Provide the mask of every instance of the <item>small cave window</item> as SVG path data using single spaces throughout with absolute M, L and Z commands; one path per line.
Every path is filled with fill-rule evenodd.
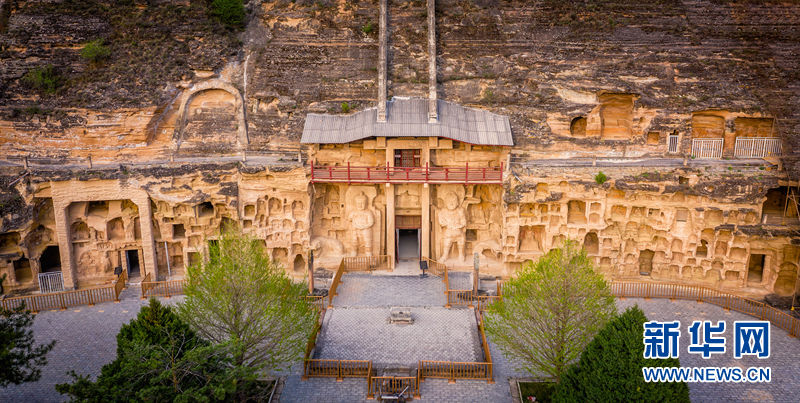
M 751 254 L 748 261 L 748 272 L 747 283 L 754 283 L 758 284 L 762 282 L 765 263 L 765 254 Z
M 697 247 L 695 255 L 697 257 L 707 257 L 708 252 L 708 248 L 707 241 L 705 240 L 701 240 L 701 244 Z
M 185 228 L 183 224 L 173 224 L 173 239 L 181 239 L 185 237 Z
M 587 223 L 586 214 L 586 206 L 585 202 L 576 200 L 572 200 L 567 203 L 568 211 L 568 215 L 567 220 L 569 224 L 583 224 Z
M 572 119 L 570 126 L 570 132 L 572 136 L 577 137 L 585 137 L 586 133 L 587 119 L 582 116 Z
M 797 206 L 793 201 L 797 195 L 794 189 L 790 190 L 787 186 L 780 186 L 780 187 L 769 189 L 766 194 L 766 199 L 763 203 L 762 208 L 762 223 L 767 224 L 781 224 L 784 218 L 788 218 L 796 220 L 798 217 L 798 211 Z
M 197 206 L 197 216 L 200 217 L 210 217 L 214 215 L 214 208 L 211 202 L 203 202 Z
M 660 133 L 658 132 L 648 132 L 646 140 L 648 145 L 655 145 L 659 144 L 660 140 Z
M 599 242 L 597 234 L 593 232 L 586 233 L 584 240 L 584 247 L 587 254 L 592 255 L 597 255 L 599 252 Z
M 652 250 L 647 249 L 640 252 L 639 258 L 639 271 L 641 275 L 650 275 L 652 271 L 652 264 L 654 253 Z
M 41 256 L 39 260 L 42 273 L 50 272 L 61 271 L 61 259 L 58 245 L 51 245 L 46 247 Z
M 32 272 L 29 259 L 23 257 L 14 261 L 13 264 L 15 275 L 16 280 L 20 283 L 27 283 L 32 281 Z

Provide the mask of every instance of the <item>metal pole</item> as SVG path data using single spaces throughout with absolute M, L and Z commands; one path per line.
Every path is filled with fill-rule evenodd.
M 308 271 L 309 283 L 308 281 L 309 289 L 309 295 L 313 295 L 314 289 L 314 278 L 313 267 L 314 259 L 313 250 L 310 250 L 309 253 L 308 267 Z
M 168 274 L 168 278 L 171 278 L 171 272 L 170 257 L 168 249 L 167 241 L 164 241 L 165 257 L 167 264 Z
M 479 253 L 475 252 L 473 256 L 473 265 L 474 271 L 473 276 L 474 274 L 473 285 L 473 295 L 477 296 L 478 294 L 479 282 Z

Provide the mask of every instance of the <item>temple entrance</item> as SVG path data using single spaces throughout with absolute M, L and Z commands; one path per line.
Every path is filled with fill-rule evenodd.
M 421 216 L 417 215 L 396 215 L 395 251 L 396 261 L 395 272 L 403 274 L 419 274 L 419 265 L 421 240 Z
M 415 260 L 419 259 L 419 229 L 398 229 L 398 260 Z
M 140 266 L 139 261 L 138 250 L 126 250 L 125 252 L 126 260 L 128 268 L 128 274 L 129 278 L 140 277 Z

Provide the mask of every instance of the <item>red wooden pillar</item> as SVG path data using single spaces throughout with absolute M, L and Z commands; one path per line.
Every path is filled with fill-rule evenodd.
M 429 164 L 430 163 L 426 162 L 425 171 L 425 182 L 427 183 L 429 180 Z
M 348 185 L 351 181 L 351 174 L 350 167 L 350 163 L 348 160 L 347 165 L 347 177 Z
M 387 160 L 386 167 L 386 180 L 388 184 L 390 181 L 389 167 L 389 163 Z
M 465 183 L 468 183 L 468 175 L 469 169 L 468 162 L 466 162 L 465 169 Z

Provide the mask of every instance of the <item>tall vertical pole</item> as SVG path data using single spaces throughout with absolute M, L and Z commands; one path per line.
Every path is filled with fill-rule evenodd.
M 435 21 L 435 0 L 427 0 L 428 43 L 428 49 L 429 63 L 428 67 L 429 73 L 428 84 L 429 82 L 429 91 L 428 114 L 429 123 L 436 123 L 438 119 L 437 102 L 438 97 L 437 90 L 436 44 Z
M 378 74 L 378 94 L 377 117 L 377 122 L 386 122 L 387 96 L 387 28 L 387 0 L 380 0 L 379 33 L 379 51 Z
M 309 295 L 313 295 L 314 291 L 314 274 L 313 269 L 314 259 L 313 250 L 309 250 L 308 267 L 308 277 Z

